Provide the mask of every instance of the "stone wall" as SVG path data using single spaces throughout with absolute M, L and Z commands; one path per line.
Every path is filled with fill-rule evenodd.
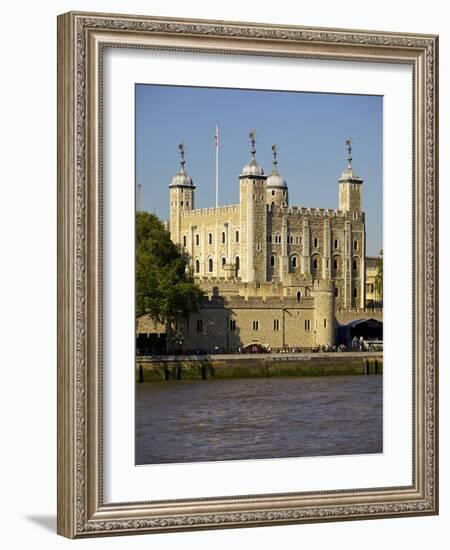
M 136 379 L 141 382 L 163 381 L 189 379 L 205 380 L 229 378 L 249 378 L 291 376 L 322 376 L 383 374 L 383 360 L 381 354 L 367 354 L 335 353 L 333 354 L 318 354 L 314 356 L 293 356 L 279 357 L 266 355 L 258 356 L 238 356 L 222 358 L 213 356 L 197 357 L 175 357 L 164 360 L 138 360 L 136 366 Z
M 379 321 L 383 321 L 383 310 L 379 308 L 374 309 L 368 308 L 363 309 L 356 308 L 348 310 L 336 310 L 336 321 L 341 324 L 346 324 L 354 320 L 363 319 L 368 319 L 372 318 Z

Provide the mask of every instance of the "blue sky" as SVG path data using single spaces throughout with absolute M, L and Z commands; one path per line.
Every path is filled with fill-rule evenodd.
M 164 219 L 168 218 L 168 185 L 179 168 L 178 143 L 184 142 L 186 149 L 186 170 L 196 185 L 196 207 L 201 208 L 215 205 L 215 157 L 214 138 L 215 124 L 219 125 L 220 142 L 219 157 L 219 205 L 239 203 L 239 175 L 243 167 L 250 159 L 248 134 L 253 128 L 256 132 L 256 159 L 268 175 L 272 169 L 271 145 L 275 142 L 279 146 L 278 169 L 288 183 L 290 205 L 310 207 L 338 208 L 338 179 L 347 162 L 346 139 L 351 137 L 353 141 L 353 166 L 363 181 L 363 208 L 366 213 L 367 255 L 376 255 L 382 246 L 382 97 L 359 95 L 185 87 L 138 84 L 136 88 L 136 180 L 142 186 L 140 207 Z

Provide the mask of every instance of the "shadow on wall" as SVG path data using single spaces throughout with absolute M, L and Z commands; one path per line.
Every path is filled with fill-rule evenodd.
M 240 336 L 240 331 L 232 308 L 225 304 L 225 300 L 219 293 L 219 288 L 214 286 L 211 297 L 205 297 L 198 312 L 191 313 L 188 319 L 180 321 L 176 324 L 171 336 L 171 349 L 167 350 L 168 336 L 163 332 L 137 333 L 136 338 L 136 356 L 166 355 L 191 354 L 233 353 L 240 352 L 243 346 Z
M 191 314 L 187 323 L 180 327 L 177 341 L 173 351 L 176 353 L 199 354 L 210 353 L 231 353 L 241 351 L 242 345 L 238 324 L 232 308 L 225 304 L 225 300 L 219 293 L 219 287 L 213 287 L 211 296 L 205 298 L 199 311 Z

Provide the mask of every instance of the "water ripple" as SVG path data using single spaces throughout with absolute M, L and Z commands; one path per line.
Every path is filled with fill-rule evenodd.
M 241 380 L 174 381 L 138 385 L 136 407 L 136 464 L 144 464 L 313 456 L 382 453 L 382 376 L 339 376 L 311 378 L 269 378 Z

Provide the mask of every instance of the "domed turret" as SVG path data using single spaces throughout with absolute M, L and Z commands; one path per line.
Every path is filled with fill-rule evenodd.
M 266 195 L 266 181 L 267 177 L 261 167 L 257 164 L 255 156 L 256 152 L 255 145 L 256 139 L 255 132 L 251 131 L 249 135 L 252 159 L 244 168 L 239 178 L 240 198 L 240 213 L 239 218 L 240 228 L 239 249 L 245 260 L 240 262 L 239 276 L 243 282 L 248 283 L 256 281 L 266 283 L 267 273 L 266 249 L 265 244 L 267 236 Z
M 278 148 L 276 144 L 272 144 L 273 160 L 273 169 L 271 175 L 267 179 L 267 188 L 271 187 L 280 188 L 280 187 L 285 188 L 287 187 L 286 181 L 284 179 L 278 172 L 277 167 L 278 162 L 277 159 L 277 152 Z
M 185 163 L 184 157 L 185 145 L 182 143 L 178 146 L 180 155 L 180 171 L 173 177 L 169 186 L 170 204 L 170 213 L 169 228 L 172 240 L 176 243 L 180 243 L 181 239 L 180 229 L 181 225 L 180 218 L 182 212 L 194 210 L 194 194 L 195 186 L 191 177 L 186 172 L 184 167 Z
M 346 140 L 346 144 L 348 152 L 347 160 L 348 164 L 346 168 L 343 171 L 339 179 L 340 182 L 348 181 L 356 183 L 362 183 L 363 180 L 358 176 L 352 166 L 352 158 L 351 154 L 352 150 L 352 142 L 351 138 Z
M 362 203 L 362 186 L 363 180 L 357 175 L 352 166 L 352 158 L 351 154 L 352 150 L 352 141 L 350 138 L 346 140 L 346 145 L 348 153 L 347 159 L 348 164 L 342 173 L 339 179 L 339 209 L 344 211 L 353 212 L 353 217 L 357 216 L 361 213 Z
M 184 166 L 186 161 L 184 159 L 184 151 L 185 147 L 183 143 L 179 144 L 180 157 L 181 155 L 180 162 L 180 169 L 178 173 L 173 177 L 171 183 L 169 187 L 182 186 L 186 186 L 193 187 L 193 181 L 191 177 L 186 173 Z
M 362 181 L 351 166 L 348 166 L 342 173 L 339 179 L 339 181 L 349 181 L 362 182 Z
M 254 158 L 246 165 L 245 165 L 241 173 L 241 176 L 260 176 L 264 175 L 264 171 L 263 171 L 262 167 L 259 166 Z
M 286 181 L 279 173 L 277 169 L 277 154 L 278 148 L 276 144 L 272 144 L 273 162 L 273 169 L 271 174 L 267 179 L 267 203 L 271 208 L 274 206 L 288 206 L 288 190 Z
M 249 134 L 250 142 L 251 140 L 252 147 L 250 151 L 252 155 L 252 158 L 248 164 L 244 166 L 241 173 L 240 178 L 253 177 L 265 177 L 263 169 L 258 164 L 255 157 L 256 153 L 255 145 L 256 141 L 255 131 L 251 131 Z

